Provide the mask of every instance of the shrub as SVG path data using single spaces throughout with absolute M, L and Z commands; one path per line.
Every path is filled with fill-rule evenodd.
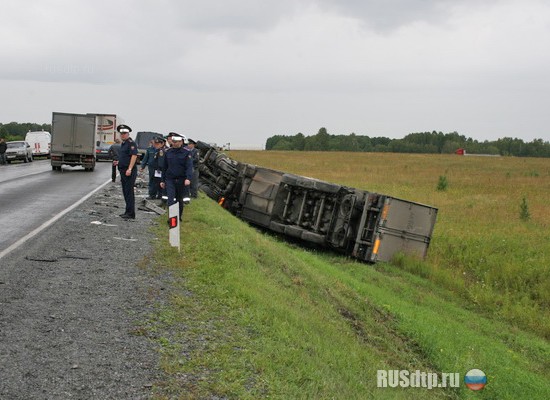
M 439 191 L 443 191 L 447 190 L 448 185 L 448 181 L 446 177 L 447 176 L 439 176 L 439 180 L 437 186 L 437 190 Z
M 520 219 L 524 221 L 526 221 L 530 219 L 530 215 L 526 198 L 524 196 L 520 205 Z

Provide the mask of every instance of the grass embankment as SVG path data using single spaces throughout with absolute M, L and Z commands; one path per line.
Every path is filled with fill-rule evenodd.
M 427 261 L 397 260 L 399 267 L 426 278 L 458 294 L 469 302 L 469 306 L 484 314 L 535 333 L 550 340 L 550 205 L 548 194 L 550 190 L 550 159 L 530 158 L 405 154 L 315 152 L 283 152 L 233 151 L 230 156 L 241 161 L 308 176 L 439 207 L 438 217 Z M 524 197 L 531 219 L 523 221 L 520 217 L 520 210 Z M 442 191 L 435 190 L 440 176 L 445 176 L 448 183 L 447 189 Z
M 157 268 L 170 270 L 178 279 L 170 300 L 149 322 L 145 330 L 162 347 L 162 364 L 169 378 L 156 387 L 157 398 L 204 398 L 214 395 L 230 398 L 334 399 L 401 398 L 544 399 L 550 397 L 549 374 L 550 345 L 543 340 L 465 309 L 460 298 L 430 281 L 391 265 L 366 265 L 338 256 L 313 252 L 282 242 L 258 231 L 233 217 L 208 199 L 202 198 L 187 207 L 182 230 L 183 253 L 179 255 L 168 247 L 164 223 L 158 230 L 159 240 L 155 257 Z M 460 389 L 376 388 L 378 369 L 397 369 L 460 373 Z M 462 380 L 465 372 L 474 367 L 487 373 L 489 384 L 482 392 L 473 392 L 463 386 Z

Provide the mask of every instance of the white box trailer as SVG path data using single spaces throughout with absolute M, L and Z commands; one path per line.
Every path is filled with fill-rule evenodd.
M 82 166 L 88 171 L 93 171 L 95 167 L 96 133 L 96 115 L 92 114 L 77 114 L 53 112 L 52 117 L 51 165 L 53 170 L 61 170 L 62 165 L 78 166 Z
M 113 144 L 119 136 L 116 127 L 119 125 L 124 123 L 123 119 L 115 114 L 94 114 L 90 113 L 87 115 L 92 115 L 96 117 L 96 145 L 99 145 L 101 142 L 109 144 Z
M 33 157 L 43 156 L 50 157 L 51 149 L 51 136 L 50 132 L 44 131 L 30 131 L 26 134 L 25 141 L 31 146 L 32 150 Z

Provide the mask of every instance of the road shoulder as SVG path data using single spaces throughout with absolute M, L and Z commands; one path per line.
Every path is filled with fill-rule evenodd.
M 136 327 L 162 298 L 165 284 L 169 277 L 149 273 L 147 267 L 151 244 L 154 238 L 149 226 L 156 223 L 157 215 L 151 212 L 138 211 L 136 220 L 123 220 L 118 215 L 123 212 L 120 183 L 108 185 L 40 234 L 3 258 L 0 272 L 0 398 L 20 399 L 39 398 L 108 398 L 127 399 L 148 398 L 152 386 L 161 373 L 158 364 L 158 354 L 153 342 L 136 333 Z

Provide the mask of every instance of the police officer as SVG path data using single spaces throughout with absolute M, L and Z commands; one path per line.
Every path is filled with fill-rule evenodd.
M 195 147 L 196 143 L 193 139 L 188 138 L 188 143 L 187 148 L 191 154 L 191 156 L 193 163 L 193 176 L 191 181 L 190 190 L 190 194 L 192 198 L 197 198 L 198 191 L 199 171 L 199 150 Z
M 121 143 L 120 139 L 116 138 L 114 143 L 110 146 L 109 151 L 109 155 L 112 159 L 113 160 L 112 165 L 112 182 L 116 182 L 116 172 L 118 159 L 121 145 Z
M 134 187 L 137 175 L 137 169 L 136 164 L 138 155 L 138 151 L 136 143 L 130 137 L 131 128 L 126 125 L 117 125 L 117 130 L 120 134 L 122 142 L 119 152 L 119 158 L 117 164 L 121 178 L 122 189 L 126 205 L 124 214 L 119 215 L 125 219 L 135 219 L 135 206 Z
M 156 199 L 161 199 L 163 190 L 160 186 L 162 175 L 162 171 L 164 167 L 165 153 L 165 144 L 166 140 L 162 137 L 158 137 L 154 139 L 154 143 L 155 153 L 149 166 L 153 171 L 153 180 L 155 187 Z
M 185 136 L 175 133 L 171 133 L 172 147 L 167 151 L 165 155 L 161 186 L 162 188 L 166 188 L 168 199 L 168 206 L 179 202 L 180 221 L 182 219 L 184 202 L 189 203 L 189 186 L 191 182 L 193 171 L 193 166 L 190 152 L 183 147 Z
M 150 142 L 149 146 L 146 150 L 145 154 L 141 162 L 141 172 L 143 172 L 147 166 L 148 168 L 148 179 L 149 177 L 148 186 L 148 199 L 154 199 L 157 195 L 157 190 L 158 186 L 154 180 L 154 169 L 152 166 L 154 156 L 156 152 L 155 143 L 153 138 Z

